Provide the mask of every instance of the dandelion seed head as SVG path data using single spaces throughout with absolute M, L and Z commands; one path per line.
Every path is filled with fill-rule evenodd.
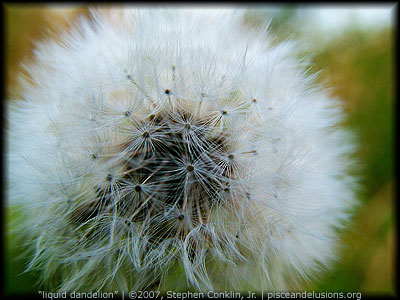
M 11 203 L 20 203 L 27 216 L 21 227 L 34 254 L 28 268 L 40 271 L 44 282 L 57 290 L 139 290 L 167 284 L 169 275 L 179 268 L 183 270 L 182 279 L 188 286 L 200 290 L 249 289 L 280 290 L 318 273 L 322 266 L 329 266 L 335 256 L 336 238 L 335 228 L 342 226 L 353 203 L 353 178 L 347 174 L 352 162 L 349 156 L 353 150 L 351 134 L 338 126 L 343 117 L 338 100 L 331 98 L 323 88 L 315 88 L 311 76 L 306 74 L 297 57 L 296 46 L 288 42 L 273 47 L 270 33 L 246 32 L 239 26 L 243 10 L 131 9 L 93 10 L 91 20 L 82 19 L 72 32 L 61 37 L 62 43 L 46 42 L 39 44 L 35 63 L 27 69 L 35 80 L 33 84 L 26 83 L 19 106 L 11 108 L 8 156 Z M 222 278 L 221 271 L 231 275 Z

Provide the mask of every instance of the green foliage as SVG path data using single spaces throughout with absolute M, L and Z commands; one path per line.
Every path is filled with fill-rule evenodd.
M 333 41 L 315 57 L 316 67 L 323 70 L 321 81 L 329 82 L 334 95 L 344 100 L 348 118 L 346 124 L 356 132 L 359 145 L 356 155 L 361 168 L 356 172 L 360 174 L 362 189 L 360 195 L 361 204 L 348 231 L 343 233 L 343 247 L 340 261 L 336 265 L 334 270 L 326 275 L 320 282 L 315 284 L 312 288 L 321 291 L 345 291 L 394 294 L 393 271 L 394 257 L 393 183 L 394 179 L 393 168 L 394 82 L 394 66 L 393 31 L 389 28 L 378 31 L 368 31 L 360 29 L 349 31 L 339 39 Z
M 339 40 L 335 40 L 328 47 L 318 54 L 315 60 L 317 66 L 322 68 L 330 84 L 334 89 L 334 94 L 338 96 L 344 100 L 349 116 L 348 125 L 353 128 L 358 135 L 360 145 L 358 155 L 362 170 L 362 182 L 364 189 L 362 198 L 367 201 L 393 178 L 393 108 L 394 104 L 393 77 L 394 73 L 393 32 L 387 29 L 381 32 L 368 32 L 360 30 L 350 31 Z
M 5 213 L 6 220 L 5 224 L 7 225 L 4 242 L 5 242 L 5 250 L 3 258 L 5 263 L 4 266 L 5 278 L 4 293 L 7 294 L 14 294 L 37 293 L 37 284 L 38 280 L 34 273 L 24 272 L 27 266 L 27 262 L 24 258 L 26 257 L 25 250 L 23 246 L 23 241 L 17 239 L 13 232 L 14 232 L 13 224 L 21 217 L 19 214 L 17 209 L 8 209 Z

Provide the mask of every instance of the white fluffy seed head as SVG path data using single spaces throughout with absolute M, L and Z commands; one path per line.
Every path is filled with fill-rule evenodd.
M 40 270 L 46 283 L 57 290 L 128 290 L 161 287 L 168 282 L 169 275 L 182 268 L 187 285 L 200 290 L 247 289 L 282 290 L 328 266 L 335 256 L 336 230 L 346 219 L 353 202 L 352 177 L 348 175 L 352 146 L 349 134 L 338 126 L 342 118 L 340 103 L 315 85 L 298 59 L 295 45 L 288 42 L 274 46 L 267 30 L 244 31 L 241 26 L 241 10 L 151 9 L 94 10 L 92 21 L 82 20 L 72 32 L 62 37 L 60 42 L 42 42 L 36 52 L 36 62 L 27 69 L 34 82 L 25 84 L 21 100 L 9 112 L 8 176 L 10 204 L 19 204 L 26 216 L 21 228 L 35 252 L 29 268 Z

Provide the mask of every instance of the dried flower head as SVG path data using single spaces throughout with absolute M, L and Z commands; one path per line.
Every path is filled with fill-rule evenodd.
M 11 204 L 20 204 L 26 217 L 21 226 L 34 252 L 29 268 L 42 271 L 44 283 L 57 290 L 128 290 L 160 287 L 179 288 L 182 283 L 199 290 L 244 289 L 285 289 L 299 278 L 306 278 L 328 264 L 334 256 L 336 228 L 348 217 L 347 212 L 352 203 L 352 178 L 348 174 L 352 147 L 348 133 L 338 126 L 342 116 L 338 101 L 330 97 L 323 88 L 317 87 L 297 57 L 296 47 L 289 42 L 274 46 L 268 30 L 245 31 L 241 26 L 241 10 L 190 10 L 113 9 L 93 12 L 93 20 L 82 20 L 72 32 L 63 36 L 60 42 L 44 42 L 38 46 L 35 63 L 26 68 L 33 80 L 25 83 L 21 101 L 10 107 L 9 182 Z

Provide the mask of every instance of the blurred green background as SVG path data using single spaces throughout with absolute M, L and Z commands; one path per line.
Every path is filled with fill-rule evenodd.
M 395 60 L 394 54 L 395 30 L 393 16 L 380 24 L 364 22 L 350 22 L 340 27 L 334 27 L 335 23 L 343 23 L 343 18 L 332 18 L 331 27 L 324 29 L 316 23 L 309 22 L 324 8 L 316 6 L 305 8 L 293 5 L 256 8 L 252 6 L 244 21 L 244 26 L 254 27 L 271 20 L 271 30 L 278 34 L 280 38 L 298 38 L 303 41 L 304 53 L 312 55 L 312 71 L 322 70 L 318 80 L 330 87 L 333 95 L 343 99 L 345 109 L 348 115 L 345 125 L 357 133 L 359 145 L 356 155 L 361 167 L 354 171 L 360 175 L 362 187 L 359 193 L 360 204 L 349 227 L 341 233 L 343 246 L 340 257 L 333 270 L 323 273 L 319 279 L 308 284 L 307 290 L 324 291 L 345 291 L 362 292 L 366 294 L 394 295 L 398 292 L 395 287 L 396 219 L 394 213 L 394 173 L 393 169 L 394 107 L 394 98 Z M 4 5 L 5 12 L 6 64 L 6 94 L 8 100 L 18 97 L 18 83 L 17 78 L 22 70 L 21 62 L 29 61 L 33 56 L 34 41 L 45 37 L 49 28 L 55 32 L 65 30 L 68 25 L 67 21 L 88 13 L 85 6 L 11 5 Z M 5 236 L 5 283 L 4 290 L 5 294 L 32 292 L 37 291 L 35 274 L 22 273 L 27 262 L 16 257 L 21 254 L 21 248 L 9 232 Z M 15 212 L 6 211 L 6 227 Z

